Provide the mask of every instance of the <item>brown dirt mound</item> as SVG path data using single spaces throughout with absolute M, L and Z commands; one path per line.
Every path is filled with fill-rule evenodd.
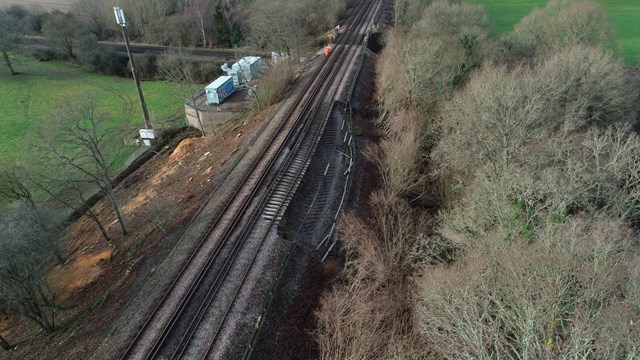
M 198 144 L 203 141 L 199 138 L 190 138 L 182 141 L 175 149 L 170 156 L 171 160 L 176 161 L 182 160 L 186 156 L 191 153 L 198 148 Z

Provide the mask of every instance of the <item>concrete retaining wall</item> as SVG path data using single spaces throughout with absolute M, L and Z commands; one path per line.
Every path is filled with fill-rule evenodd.
M 218 111 L 214 109 L 199 109 L 202 125 L 202 127 L 198 121 L 195 109 L 192 105 L 185 105 L 185 110 L 187 125 L 202 130 L 203 126 L 205 132 L 213 131 L 216 127 L 229 121 L 237 118 L 241 115 L 241 111 Z

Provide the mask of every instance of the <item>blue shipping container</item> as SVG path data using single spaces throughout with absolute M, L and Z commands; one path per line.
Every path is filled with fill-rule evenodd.
M 230 76 L 221 76 L 205 88 L 207 99 L 207 104 L 220 104 L 229 96 L 234 92 L 235 88 L 234 89 L 233 78 Z

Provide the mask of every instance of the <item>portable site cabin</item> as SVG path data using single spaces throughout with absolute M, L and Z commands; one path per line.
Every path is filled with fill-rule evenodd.
M 221 76 L 213 82 L 207 86 L 206 85 L 205 91 L 208 104 L 219 104 L 223 102 L 227 97 L 233 93 L 235 89 L 233 79 L 231 76 Z
M 261 58 L 257 56 L 251 56 L 247 57 L 244 57 L 234 64 L 229 69 L 228 64 L 224 64 L 221 69 L 226 72 L 228 76 L 232 76 L 233 78 L 234 85 L 238 86 L 246 82 L 251 80 L 258 75 L 263 72 L 263 67 Z

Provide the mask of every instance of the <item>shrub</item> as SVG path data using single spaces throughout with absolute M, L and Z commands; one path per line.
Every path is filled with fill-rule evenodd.
M 139 75 L 141 80 L 154 80 L 158 73 L 157 55 L 149 53 L 146 53 L 142 55 L 134 55 L 134 59 L 136 66 L 137 71 Z
M 265 75 L 260 78 L 256 91 L 250 90 L 255 101 L 252 101 L 249 106 L 254 111 L 258 111 L 260 107 L 264 108 L 280 100 L 281 96 L 286 92 L 294 79 L 294 65 L 286 61 L 283 61 L 276 64 L 266 71 Z
M 127 73 L 128 56 L 116 52 L 112 50 L 104 50 L 100 49 L 88 55 L 86 60 L 83 65 L 88 70 L 108 75 L 125 76 Z
M 196 80 L 200 83 L 208 83 L 212 81 L 222 75 L 223 73 L 222 69 L 220 68 L 220 64 L 209 62 L 211 61 L 203 61 L 198 63 L 197 67 L 196 76 Z
M 218 65 L 207 60 L 197 60 L 186 54 L 180 47 L 180 50 L 174 53 L 164 55 L 157 62 L 159 67 L 167 69 L 180 69 L 182 74 L 180 77 L 182 79 L 177 79 L 169 74 L 164 73 L 158 68 L 159 73 L 158 75 L 166 80 L 176 81 L 184 83 L 199 84 L 209 83 L 222 74 L 222 71 Z
M 418 113 L 404 110 L 389 116 L 387 137 L 382 140 L 378 149 L 380 155 L 376 156 L 384 185 L 387 190 L 400 197 L 415 198 L 420 196 L 424 185 L 420 161 L 420 118 Z
M 321 309 L 318 313 L 319 340 L 321 359 L 385 359 L 392 358 L 394 354 L 403 353 L 408 356 L 423 356 L 418 339 L 412 336 L 414 323 L 411 297 L 406 295 L 410 292 L 411 281 L 409 279 L 413 266 L 409 260 L 408 252 L 415 238 L 416 225 L 412 218 L 413 212 L 404 201 L 389 193 L 380 192 L 371 196 L 372 206 L 376 210 L 370 223 L 348 216 L 340 225 L 341 235 L 345 240 L 347 263 L 345 269 L 346 286 L 338 285 L 331 294 L 324 296 L 321 302 Z
M 38 48 L 33 48 L 31 51 L 31 56 L 38 61 L 49 61 L 57 59 L 56 53 L 50 48 L 48 47 L 36 47 Z
M 512 55 L 522 55 L 526 56 L 539 55 L 549 55 L 559 50 L 576 45 L 596 46 L 611 49 L 615 49 L 614 29 L 602 6 L 591 0 L 576 1 L 572 0 L 552 0 L 542 9 L 537 8 L 519 22 L 511 33 L 504 38 L 507 48 Z

